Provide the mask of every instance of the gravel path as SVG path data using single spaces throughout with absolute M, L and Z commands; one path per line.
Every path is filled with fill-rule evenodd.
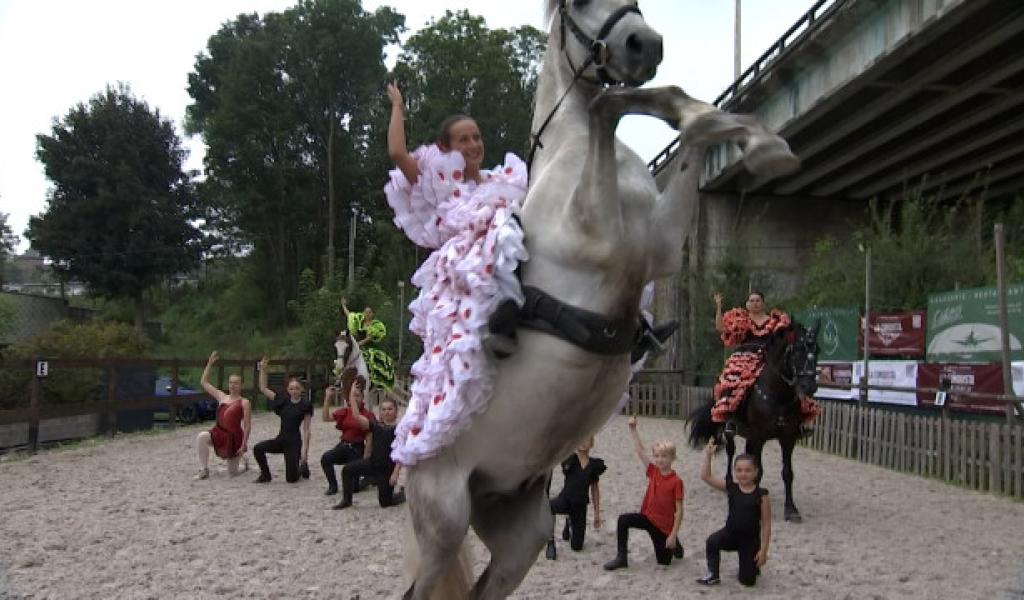
M 157 434 L 124 436 L 0 463 L 0 598 L 155 598 L 334 598 L 363 600 L 395 597 L 400 587 L 405 508 L 380 509 L 373 491 L 357 495 L 355 508 L 340 512 L 331 511 L 317 457 L 335 441 L 332 425 L 315 422 L 311 455 L 313 479 L 290 485 L 284 482 L 281 457 L 272 457 L 273 484 L 253 486 L 254 473 L 229 478 L 220 463 L 209 481 L 191 481 L 196 468 L 192 445 L 198 426 Z M 632 535 L 629 570 L 605 573 L 600 565 L 614 555 L 614 524 L 617 513 L 637 510 L 643 492 L 644 472 L 631 452 L 624 419 L 617 419 L 598 436 L 594 455 L 604 458 L 610 467 L 601 482 L 606 524 L 602 531 L 589 530 L 583 552 L 576 554 L 560 541 L 558 561 L 539 559 L 514 598 L 725 598 L 1024 598 L 1024 504 L 801 449 L 796 456 L 796 501 L 804 516 L 803 524 L 782 523 L 782 491 L 777 445 L 765 449 L 766 483 L 773 501 L 773 539 L 769 561 L 755 590 L 745 590 L 736 581 L 735 554 L 723 555 L 723 584 L 706 590 L 693 582 L 703 571 L 705 537 L 724 523 L 725 499 L 698 480 L 700 453 L 683 447 L 676 466 L 686 485 L 685 516 L 682 536 L 687 558 L 668 567 L 656 566 L 647 536 Z M 677 421 L 641 419 L 640 431 L 648 445 L 660 437 L 683 443 L 683 424 Z M 276 433 L 277 417 L 262 415 L 254 419 L 254 441 Z M 475 546 L 478 572 L 487 554 Z

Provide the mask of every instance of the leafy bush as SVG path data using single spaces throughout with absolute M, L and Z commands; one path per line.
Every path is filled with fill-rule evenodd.
M 4 352 L 9 359 L 58 358 L 103 358 L 144 356 L 147 350 L 145 341 L 137 335 L 133 327 L 128 324 L 98 321 L 78 324 L 67 321 L 58 321 L 47 331 L 28 341 L 14 345 Z M 102 369 L 75 369 L 53 371 L 42 383 L 42 391 L 46 404 L 77 403 L 104 398 Z M 29 371 L 0 370 L 0 408 L 13 408 L 25 405 L 27 396 L 26 391 L 32 375 Z

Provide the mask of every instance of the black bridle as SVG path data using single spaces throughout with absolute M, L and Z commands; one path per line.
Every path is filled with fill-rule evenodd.
M 599 86 L 610 86 L 621 85 L 625 83 L 611 77 L 607 68 L 611 55 L 605 39 L 623 17 L 633 13 L 643 16 L 637 4 L 628 4 L 617 9 L 609 15 L 595 37 L 591 38 L 570 15 L 567 4 L 569 0 L 560 0 L 559 9 L 561 49 L 574 75 L 572 81 L 536 133 L 532 135 L 533 141 L 527 159 L 527 167 L 529 172 L 538 147 L 542 149 L 541 136 L 568 95 L 580 79 Z M 577 70 L 566 48 L 566 29 L 568 29 L 582 46 L 588 49 L 587 57 Z M 596 67 L 597 79 L 585 77 L 585 72 L 592 66 Z M 638 85 L 640 82 L 624 82 L 633 85 Z

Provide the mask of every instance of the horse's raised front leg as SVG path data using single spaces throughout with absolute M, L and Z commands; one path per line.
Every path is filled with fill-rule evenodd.
M 796 435 L 781 436 L 779 440 L 782 451 L 782 459 L 783 463 L 782 474 L 785 490 L 784 520 L 797 523 L 802 522 L 802 517 L 793 500 L 792 487 L 794 476 L 792 465 L 792 458 L 794 449 L 796 442 Z
M 734 436 L 725 436 L 725 444 L 727 460 L 727 464 L 726 473 L 724 478 L 726 482 L 732 481 L 732 469 L 733 459 L 735 455 L 736 447 L 734 439 Z
M 444 453 L 409 469 L 407 492 L 413 527 L 420 553 L 420 563 L 416 568 L 414 581 L 404 596 L 405 600 L 428 600 L 434 598 L 464 598 L 467 590 L 437 590 L 440 580 L 448 578 L 450 569 L 459 568 L 458 559 L 459 551 L 468 530 L 470 511 L 468 476 L 456 463 L 450 453 Z
M 514 495 L 488 496 L 478 499 L 474 498 L 472 524 L 474 530 L 491 553 L 490 563 L 477 582 L 471 597 L 480 600 L 495 600 L 504 599 L 514 591 L 524 578 L 551 534 L 553 522 L 546 490 L 548 477 L 539 477 L 518 490 Z

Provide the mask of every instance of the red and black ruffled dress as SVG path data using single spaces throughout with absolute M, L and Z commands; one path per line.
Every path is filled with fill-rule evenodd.
M 716 422 L 724 422 L 734 413 L 749 390 L 755 383 L 764 368 L 764 345 L 771 334 L 790 325 L 790 318 L 783 312 L 773 309 L 761 325 L 757 325 L 744 308 L 735 308 L 722 315 L 722 323 L 725 330 L 721 335 L 722 342 L 728 348 L 740 348 L 729 356 L 714 389 L 715 404 L 712 410 L 712 419 Z

